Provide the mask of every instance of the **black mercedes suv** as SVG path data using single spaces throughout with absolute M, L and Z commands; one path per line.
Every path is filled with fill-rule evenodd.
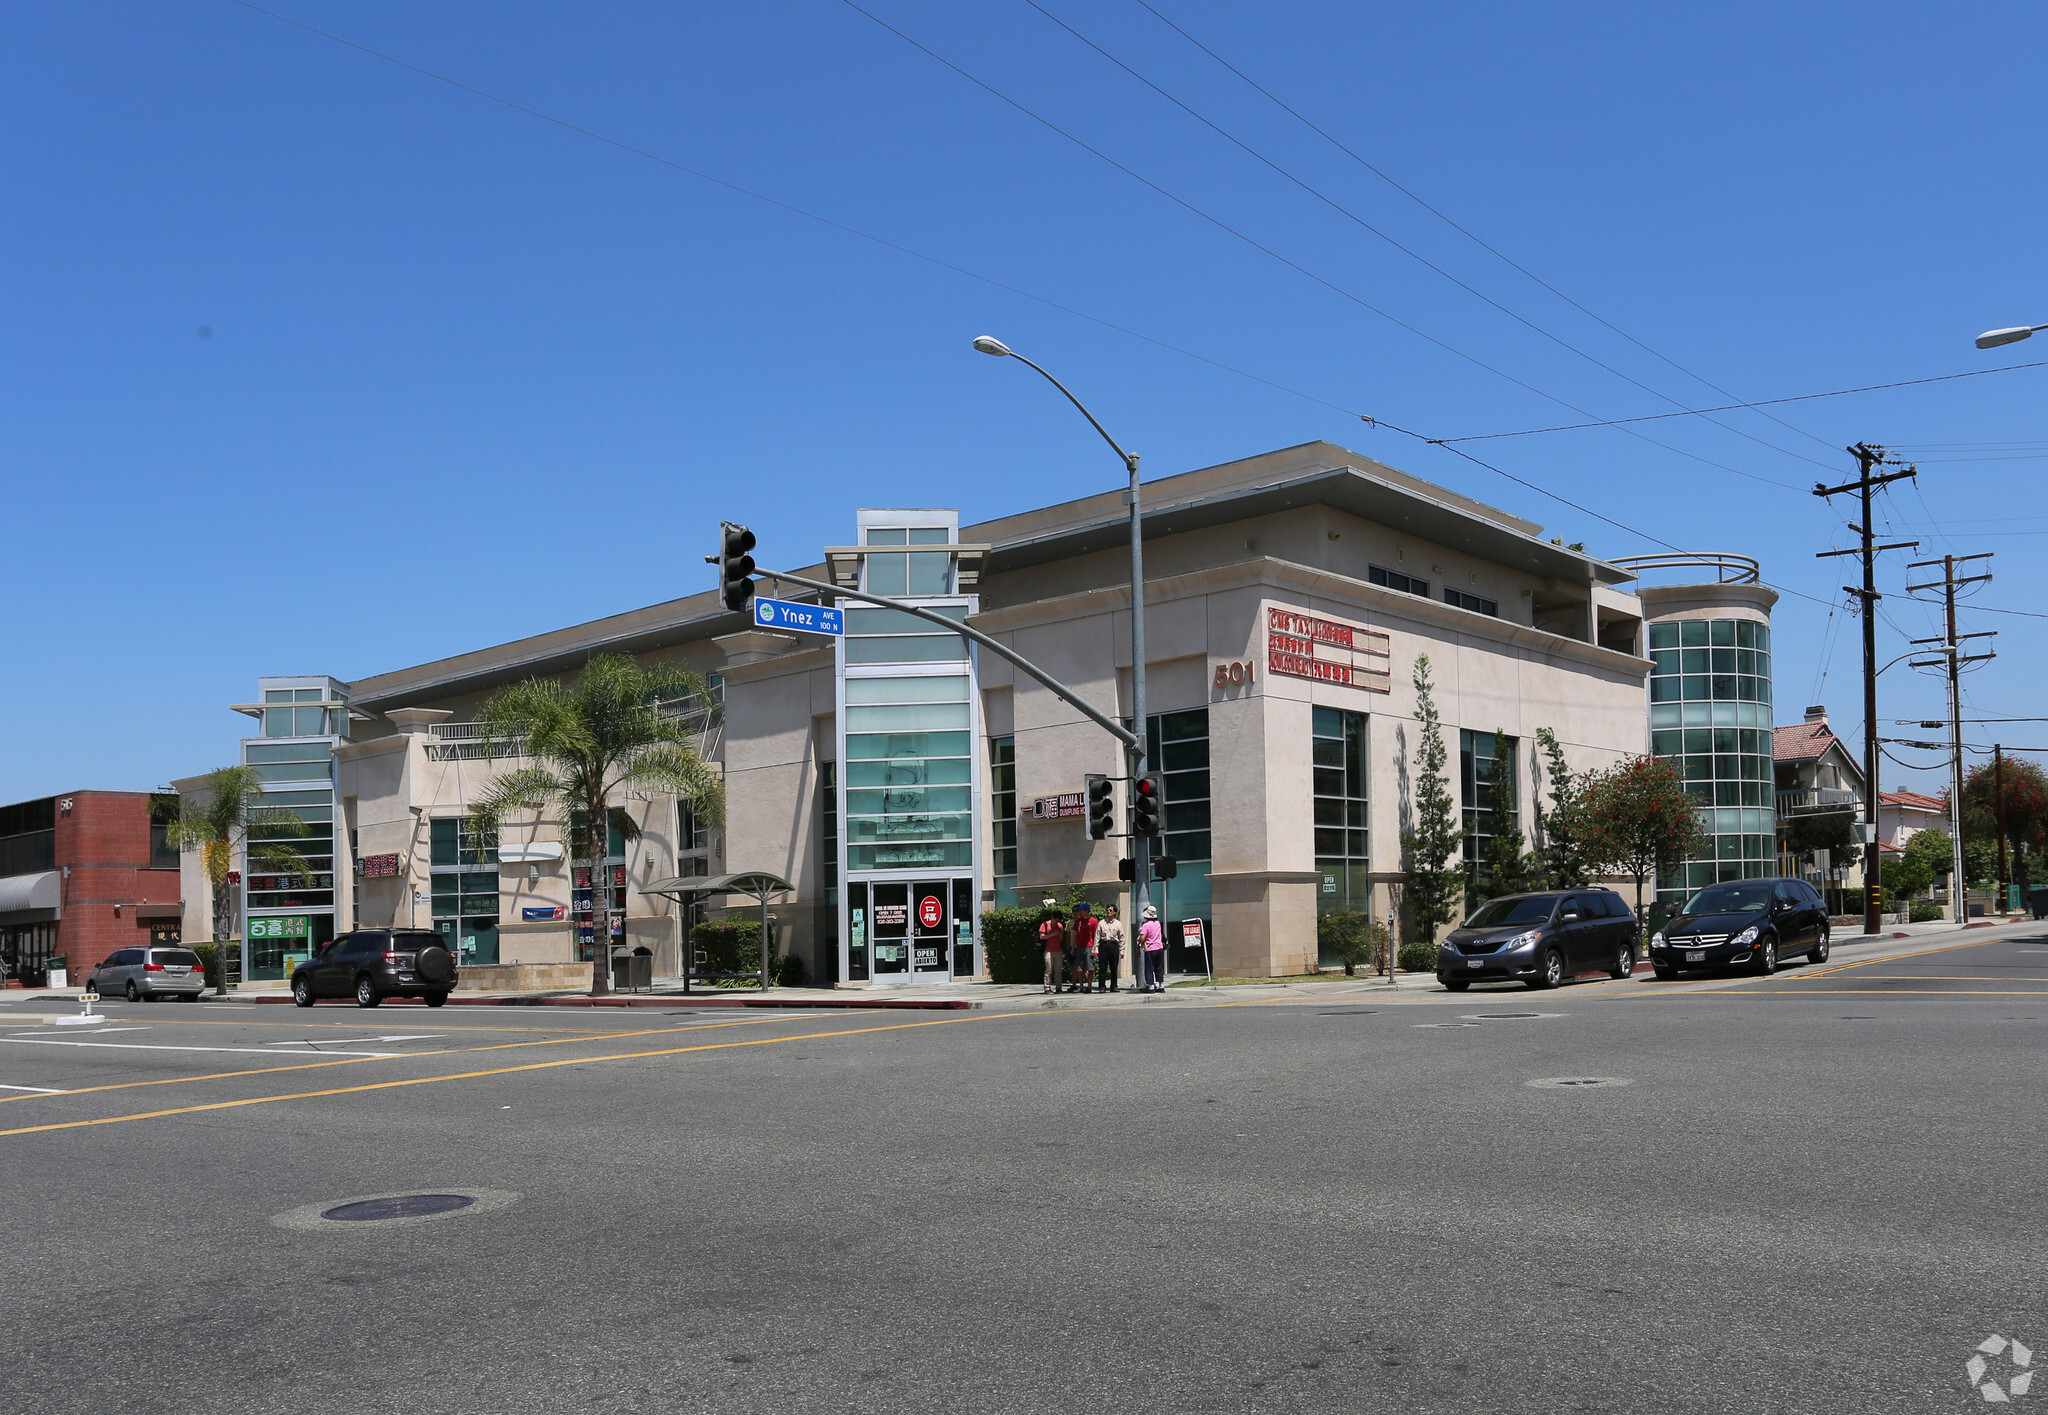
M 1828 913 L 1820 894 L 1802 879 L 1768 878 L 1725 882 L 1705 887 L 1686 900 L 1679 911 L 1650 941 L 1650 956 L 1656 978 L 1669 980 L 1684 970 L 1745 965 L 1762 975 L 1771 974 L 1788 955 L 1803 953 L 1814 963 L 1825 962 L 1830 950 Z
M 343 934 L 294 971 L 291 980 L 292 999 L 301 1007 L 312 1007 L 319 998 L 353 998 L 361 1008 L 375 1007 L 387 996 L 421 997 L 430 1006 L 442 1006 L 457 982 L 457 968 L 441 934 L 421 929 L 372 929 Z
M 1532 988 L 1555 988 L 1574 973 L 1599 970 L 1624 979 L 1634 972 L 1638 936 L 1638 919 L 1619 895 L 1608 889 L 1591 888 L 1507 896 L 1487 901 L 1438 946 L 1437 979 L 1450 991 L 1463 991 L 1474 981 L 1520 980 Z

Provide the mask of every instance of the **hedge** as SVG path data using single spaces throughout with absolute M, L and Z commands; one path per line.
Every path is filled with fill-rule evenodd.
M 700 959 L 699 970 L 704 973 L 721 974 L 758 973 L 761 966 L 761 925 L 759 920 L 735 920 L 702 921 L 691 929 L 691 945 Z
M 991 981 L 999 983 L 1037 983 L 1043 978 L 1043 966 L 1037 928 L 1046 917 L 1061 917 L 1058 910 L 1047 910 L 1041 906 L 1030 908 L 1016 907 L 989 909 L 980 914 L 981 940 Z

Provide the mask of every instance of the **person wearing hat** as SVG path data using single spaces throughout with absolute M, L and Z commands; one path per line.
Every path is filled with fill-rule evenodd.
M 1143 985 L 1139 991 L 1160 992 L 1164 987 L 1165 959 L 1163 930 L 1156 907 L 1147 904 L 1143 910 L 1143 919 L 1138 932 L 1139 949 L 1143 962 Z

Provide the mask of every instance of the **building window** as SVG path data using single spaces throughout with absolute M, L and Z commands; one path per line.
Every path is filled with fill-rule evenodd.
M 1368 853 L 1366 715 L 1324 707 L 1313 708 L 1312 751 L 1315 865 L 1319 875 L 1317 913 L 1348 911 L 1371 913 Z M 1324 964 L 1342 961 L 1325 957 Z
M 867 546 L 905 546 L 903 552 L 870 553 L 863 557 L 868 593 L 905 597 L 943 596 L 952 593 L 952 551 L 916 551 L 915 546 L 950 546 L 953 534 L 947 526 L 906 528 L 870 528 L 865 535 Z
M 330 792 L 302 792 L 269 793 L 252 816 L 245 842 L 246 907 L 253 911 L 316 909 L 331 911 L 334 903 L 334 858 L 333 813 Z M 278 844 L 303 857 L 309 874 L 306 878 L 292 873 L 269 873 L 256 856 L 255 847 Z M 296 830 L 291 823 L 295 817 L 304 827 Z
M 966 674 L 852 677 L 845 679 L 846 846 L 849 870 L 967 867 L 972 865 L 971 739 L 972 715 Z
M 592 867 L 583 852 L 587 839 L 583 813 L 571 812 L 572 843 L 569 851 L 578 863 L 572 866 L 571 914 L 576 936 L 576 961 L 587 962 L 593 959 Z M 598 878 L 610 881 L 611 942 L 616 943 L 623 939 L 627 899 L 624 812 L 620 807 L 608 808 L 607 858 L 598 872 Z
M 1018 826 L 1014 735 L 989 738 L 990 768 L 990 813 L 994 901 L 995 907 L 1013 907 L 1016 903 L 1015 889 L 1018 871 Z
M 1368 581 L 1372 584 L 1428 598 L 1430 587 L 1428 580 L 1410 576 L 1402 572 L 1375 566 L 1368 566 Z
M 153 820 L 150 825 L 151 854 L 150 868 L 171 869 L 180 867 L 180 850 L 168 841 L 169 825 L 167 821 Z
M 1493 784 L 1502 773 L 1511 785 L 1515 780 L 1515 739 L 1502 735 L 1464 730 L 1460 734 L 1460 757 L 1465 861 L 1469 870 L 1485 859 L 1495 833 Z
M 1211 917 L 1210 865 L 1211 855 L 1211 784 L 1209 766 L 1209 728 L 1207 708 L 1148 717 L 1148 769 L 1164 773 L 1164 833 L 1159 843 L 1177 862 L 1178 876 L 1170 881 L 1155 881 L 1162 920 Z
M 929 662 L 964 662 L 968 656 L 966 637 L 955 633 L 939 632 L 929 621 L 888 608 L 846 608 L 845 660 L 848 665 L 863 664 Z M 948 618 L 964 620 L 969 610 L 961 605 L 931 606 L 932 612 Z
M 1672 908 L 1690 891 L 1721 880 L 1767 877 L 1777 872 L 1775 792 L 1772 740 L 1770 627 L 1753 621 L 1720 619 L 1665 622 L 1650 625 L 1652 753 L 1680 766 L 1689 792 L 1698 801 L 1709 842 L 1699 856 L 1658 879 L 1658 903 Z
M 699 878 L 708 876 L 711 832 L 708 825 L 687 802 L 678 801 L 677 876 L 684 878 Z
M 480 829 L 468 816 L 431 819 L 431 925 L 443 935 L 460 965 L 492 965 L 499 961 L 498 927 L 500 910 L 496 831 Z
M 837 763 L 824 761 L 820 766 L 821 828 L 821 843 L 824 901 L 830 906 L 838 903 L 840 835 L 837 790 Z
M 1444 601 L 1453 606 L 1494 617 L 1498 617 L 1498 606 L 1496 601 L 1467 593 L 1453 588 L 1446 588 L 1443 592 Z

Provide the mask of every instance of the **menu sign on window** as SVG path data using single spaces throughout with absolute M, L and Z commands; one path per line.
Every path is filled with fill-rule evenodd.
M 1385 693 L 1391 691 L 1390 637 L 1385 633 L 1280 608 L 1269 611 L 1268 666 L 1269 672 Z

